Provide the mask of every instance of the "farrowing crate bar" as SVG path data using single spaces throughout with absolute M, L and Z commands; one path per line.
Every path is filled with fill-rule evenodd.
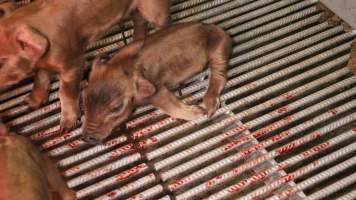
M 356 90 L 356 79 L 345 66 L 348 59 L 351 41 L 356 36 L 356 32 L 345 32 L 342 26 L 330 27 L 327 22 L 319 22 L 320 13 L 315 6 L 317 0 L 172 0 L 172 17 L 175 22 L 196 20 L 219 25 L 230 34 L 234 42 L 233 55 L 230 61 L 228 73 L 229 80 L 221 98 L 222 106 L 211 119 L 202 118 L 189 122 L 172 119 L 150 105 L 137 109 L 133 118 L 126 123 L 126 131 L 115 134 L 105 144 L 94 147 L 88 145 L 80 140 L 81 128 L 64 135 L 58 134 L 60 105 L 58 99 L 58 82 L 53 82 L 49 104 L 32 112 L 22 102 L 32 87 L 32 83 L 25 83 L 0 93 L 0 111 L 7 124 L 19 133 L 28 136 L 42 151 L 47 152 L 55 159 L 69 187 L 76 189 L 78 199 L 256 199 L 323 199 L 327 198 L 356 199 Z M 104 38 L 89 46 L 87 54 L 88 60 L 103 52 L 112 53 L 131 40 L 131 22 L 125 22 L 123 30 L 113 26 Z M 188 102 L 200 101 L 207 86 L 207 72 L 203 72 L 187 82 L 177 93 Z M 27 0 L 17 2 L 21 6 L 31 2 Z

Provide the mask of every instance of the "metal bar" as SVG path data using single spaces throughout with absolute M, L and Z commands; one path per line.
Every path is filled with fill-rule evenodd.
M 247 140 L 249 139 L 243 137 L 243 138 L 236 140 L 231 143 L 227 144 L 232 147 L 228 148 L 227 146 L 222 146 L 207 153 L 197 157 L 194 159 L 173 168 L 168 171 L 162 172 L 161 175 L 163 180 L 166 180 L 175 176 L 183 172 L 188 170 L 191 167 L 197 166 L 204 162 L 205 162 L 219 156 L 223 155 L 223 154 L 228 152 L 233 149 L 233 147 L 237 148 L 236 147 L 250 140 Z M 259 148 L 263 146 L 265 147 L 269 146 L 274 143 L 276 139 L 274 138 L 283 138 L 281 137 L 287 138 L 291 133 L 282 132 L 278 137 L 272 137 L 269 139 L 261 142 L 257 145 L 254 147 Z M 254 132 L 252 135 L 255 136 Z M 356 89 L 355 92 L 356 94 Z
M 310 25 L 314 23 L 319 19 L 320 15 L 316 15 L 309 17 L 300 21 L 298 21 L 287 26 L 276 30 L 272 32 L 262 36 L 255 38 L 252 39 L 244 43 L 238 45 L 240 47 L 235 49 L 235 53 L 245 52 L 248 49 L 268 41 L 274 41 L 274 39 L 295 31 L 303 29 L 305 27 Z M 239 36 L 237 36 L 232 39 L 236 42 L 236 38 Z
M 325 142 L 324 142 L 309 149 L 295 156 L 288 159 L 277 165 L 265 170 L 260 171 L 254 175 L 248 178 L 244 179 L 233 185 L 212 195 L 211 194 L 212 199 L 222 199 L 230 196 L 239 192 L 263 179 L 280 170 L 287 168 L 287 167 L 303 161 L 305 159 L 319 153 L 319 152 L 338 144 L 355 136 L 353 131 L 349 131 L 333 139 Z M 326 134 L 334 129 L 325 130 L 328 129 L 326 128 L 323 130 L 314 132 L 295 141 L 289 143 L 268 153 L 265 157 L 261 157 L 252 160 L 238 167 L 233 170 L 235 174 L 233 176 L 240 174 L 252 168 L 261 163 L 267 159 L 278 156 L 282 155 L 292 150 L 298 146 L 314 140 L 320 137 L 321 135 Z M 223 176 L 229 175 L 233 175 L 230 173 Z
M 100 156 L 84 162 L 74 166 L 64 171 L 63 173 L 65 177 L 70 177 L 75 175 L 83 171 L 85 171 L 101 164 L 106 162 L 111 161 L 120 157 L 127 154 L 132 153 L 133 149 L 133 144 L 128 144 L 126 145 L 121 147 L 113 150 L 107 153 Z
M 277 2 L 273 0 L 261 0 L 259 1 L 255 1 L 242 7 L 240 7 L 235 10 L 225 11 L 224 9 L 224 14 L 214 18 L 209 19 L 204 21 L 206 23 L 215 23 L 228 19 L 228 21 L 223 22 L 221 25 L 222 28 L 228 28 L 236 24 L 240 24 L 247 21 L 280 8 L 298 1 L 293 0 L 281 1 Z M 225 6 L 228 7 L 232 8 L 232 6 L 228 5 Z M 189 21 L 189 19 L 185 19 L 185 21 Z M 256 8 L 259 8 L 260 6 L 261 8 L 256 10 Z M 232 17 L 235 20 L 231 20 Z M 238 2 L 240 1 L 236 1 L 234 2 Z
M 121 136 L 110 140 L 104 144 L 95 146 L 96 147 L 92 147 L 74 155 L 70 156 L 67 157 L 59 161 L 58 164 L 61 167 L 66 167 L 75 163 L 78 162 L 82 161 L 87 158 L 105 151 L 118 145 L 123 143 L 127 141 L 127 137 L 125 136 Z M 60 151 L 62 153 L 67 151 L 57 149 L 57 151 L 52 151 L 49 153 L 53 156 L 58 156 Z
M 129 200 L 136 200 L 138 199 L 143 200 L 148 199 L 152 199 L 159 194 L 163 193 L 163 187 L 161 185 L 157 185 L 149 189 L 144 191 L 144 192 L 138 194 L 130 197 L 130 198 L 127 199 Z
M 248 147 L 242 150 L 237 153 L 227 157 L 210 165 L 187 176 L 170 183 L 169 188 L 174 191 L 189 183 L 202 177 L 210 173 L 218 168 L 226 167 L 226 166 L 244 158 L 261 149 L 269 146 L 273 144 L 281 141 L 304 130 L 317 123 L 313 123 L 313 120 L 319 119 L 319 117 L 324 115 L 328 115 L 328 113 L 324 113 L 323 115 L 320 115 L 306 122 L 307 125 L 301 124 L 286 131 L 282 132 L 275 136 L 269 138 L 257 144 Z M 269 156 L 265 156 L 258 159 L 254 160 L 245 164 L 240 168 L 236 168 L 232 170 L 217 178 L 210 179 L 210 180 L 176 197 L 179 198 L 184 199 L 200 192 L 207 189 L 206 187 L 213 187 L 213 185 L 218 184 L 236 176 L 244 171 L 253 167 L 262 162 L 267 160 Z M 345 124 L 353 120 L 353 116 L 349 116 L 348 118 L 342 118 L 346 121 L 340 120 L 327 126 L 311 134 L 312 139 L 322 134 L 326 134 L 327 132 Z M 225 148 L 228 147 L 232 148 L 236 143 L 236 146 L 241 144 L 244 140 L 241 138 L 234 140 L 231 144 L 226 144 Z M 223 190 L 220 195 L 224 196 L 232 193 L 230 193 L 225 191 L 230 191 L 230 188 Z M 300 141 L 305 142 L 305 139 L 300 139 Z
M 126 185 L 122 187 L 112 191 L 98 198 L 95 199 L 98 200 L 108 200 L 117 199 L 132 192 L 133 191 L 140 189 L 140 188 L 153 183 L 156 181 L 156 178 L 154 174 L 152 173 L 148 175 L 137 180 Z
M 349 200 L 356 199 L 356 190 L 354 190 L 346 194 L 341 197 L 337 198 L 337 200 Z
M 27 94 L 25 94 L 20 96 L 0 104 L 0 111 L 2 112 L 5 110 L 20 104 L 24 102 L 24 101 L 27 96 Z M 33 84 L 29 84 L 31 85 L 27 85 L 22 88 L 16 89 L 8 93 L 4 93 L 4 95 L 5 97 L 2 98 L 4 98 L 7 96 L 16 95 L 16 94 L 24 92 L 24 90 L 30 89 L 28 91 L 32 90 Z M 56 83 L 52 83 L 51 86 L 50 90 L 57 90 L 59 87 L 59 82 L 54 82 Z
M 258 125 L 259 124 L 251 122 L 247 122 L 241 127 L 237 127 L 232 130 L 225 133 L 219 135 L 204 142 L 202 142 L 188 149 L 175 154 L 167 158 L 161 160 L 155 163 L 155 169 L 159 170 L 180 160 L 189 157 L 189 156 L 199 152 L 204 149 L 208 148 L 232 136 L 239 134 L 245 130 L 250 129 Z M 289 112 L 293 111 L 294 109 L 298 108 L 311 101 L 321 97 L 323 95 L 332 93 L 338 91 L 338 88 L 331 90 L 335 85 L 331 86 L 319 91 L 318 93 L 314 93 L 304 98 L 285 106 L 287 107 Z M 336 102 L 355 94 L 356 91 L 349 90 L 349 91 L 344 92 L 335 97 L 331 98 L 329 102 Z M 281 109 L 279 107 L 278 109 L 269 113 L 263 116 L 269 116 L 273 113 L 277 112 Z M 353 78 L 347 79 L 356 83 L 356 80 Z M 339 100 L 336 98 L 340 97 Z M 342 87 L 344 86 L 339 86 Z
M 262 25 L 253 29 L 239 34 L 233 37 L 233 41 L 236 43 L 241 43 L 248 40 L 253 39 L 264 34 L 282 27 L 292 22 L 299 20 L 316 13 L 316 9 L 313 7 L 309 8 L 307 8 L 301 11 L 287 16 L 277 20 L 273 21 L 270 22 L 264 25 Z
M 116 170 L 140 160 L 141 159 L 141 155 L 139 153 L 135 153 L 131 155 L 115 161 L 111 163 L 99 168 L 79 176 L 74 178 L 67 181 L 67 184 L 69 188 L 73 188 L 78 186 L 84 183 L 97 178 L 98 177 L 108 173 L 114 170 Z
M 111 185 L 116 184 L 133 177 L 136 176 L 140 175 L 148 171 L 148 167 L 147 165 L 143 163 L 129 169 L 109 178 L 103 180 L 84 188 L 80 190 L 76 193 L 77 198 L 80 199 L 85 197 L 91 194 L 100 192 L 101 191 L 107 187 Z
M 278 179 L 270 184 L 257 189 L 246 195 L 240 198 L 241 200 L 245 200 L 257 197 L 259 197 L 271 191 L 279 186 L 284 183 L 289 182 L 311 171 L 315 170 L 332 162 L 343 156 L 344 156 L 356 150 L 356 143 L 353 143 L 336 151 L 330 154 L 307 165 L 302 167 L 295 171 L 279 179 Z M 351 162 L 350 166 L 354 165 L 356 162 L 356 157 L 353 157 L 347 160 L 347 161 Z
M 262 17 L 252 20 L 247 23 L 235 28 L 228 30 L 227 33 L 231 35 L 235 35 L 239 33 L 244 32 L 250 29 L 258 26 L 270 21 L 272 21 L 279 18 L 290 14 L 296 11 L 307 7 L 310 6 L 316 2 L 315 0 L 310 0 L 312 1 L 303 1 L 299 3 L 290 6 L 272 13 L 270 14 L 265 15 Z M 312 7 L 313 11 L 317 11 L 315 7 Z
M 327 23 L 323 23 L 309 28 L 297 33 L 284 38 L 254 50 L 249 54 L 244 54 L 246 55 L 236 57 L 234 61 L 236 63 L 242 63 L 257 57 L 258 56 L 262 55 L 266 52 L 270 52 L 274 50 L 276 50 L 289 44 L 299 41 L 303 38 L 305 38 L 326 29 L 328 27 Z M 342 31 L 342 27 L 337 27 L 336 26 L 335 31 L 341 32 Z M 239 45 L 237 47 L 233 49 L 233 53 L 237 53 L 236 49 L 240 49 Z M 317 41 L 314 37 L 311 37 L 309 41 L 312 40 Z M 306 42 L 309 40 L 304 40 L 307 46 L 310 43 Z M 289 49 L 293 49 L 293 47 L 289 47 Z

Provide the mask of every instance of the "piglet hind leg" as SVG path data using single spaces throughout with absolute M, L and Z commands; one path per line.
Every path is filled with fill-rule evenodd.
M 203 106 L 207 111 L 208 116 L 211 117 L 215 112 L 219 106 L 220 102 L 219 101 L 221 93 L 227 81 L 226 74 L 227 63 L 231 52 L 231 39 L 220 30 L 216 30 L 215 28 L 211 30 L 211 35 L 208 42 L 209 54 L 208 52 L 209 61 L 208 59 L 209 79 L 209 85 L 203 99 Z
M 210 68 L 209 73 L 210 71 L 209 80 L 209 84 L 208 89 L 205 94 L 203 99 L 203 103 L 202 105 L 207 111 L 208 117 L 211 117 L 215 112 L 219 106 L 220 102 L 220 94 L 224 87 L 226 83 L 226 78 L 225 71 L 221 68 L 226 68 L 221 65 L 210 63 L 209 66 Z
M 51 76 L 50 72 L 43 70 L 39 69 L 35 75 L 34 84 L 33 88 L 30 94 L 26 97 L 25 101 L 29 106 L 30 108 L 35 109 L 39 108 L 41 105 L 45 104 L 48 100 L 49 90 L 50 88 Z
M 202 108 L 196 105 L 188 105 L 184 103 L 180 100 L 170 91 L 165 87 L 161 87 L 156 94 L 152 97 L 151 97 L 150 101 L 152 105 L 160 109 L 164 112 L 172 117 L 187 120 L 193 120 L 200 117 L 205 115 L 206 111 Z
M 73 129 L 77 125 L 80 114 L 79 98 L 80 96 L 80 83 L 82 79 L 83 75 L 82 68 L 78 67 L 77 68 L 73 68 L 69 70 L 64 73 L 61 73 L 60 80 L 60 86 L 59 95 L 61 106 L 61 112 L 60 127 L 62 133 L 67 132 Z
M 146 20 L 153 26 L 155 30 L 159 30 L 165 28 L 170 25 L 171 21 L 170 16 L 170 1 L 168 0 L 139 0 L 139 3 L 138 8 L 139 12 L 143 17 Z

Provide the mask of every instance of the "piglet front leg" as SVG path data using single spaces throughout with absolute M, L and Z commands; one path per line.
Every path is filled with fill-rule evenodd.
M 207 110 L 209 118 L 213 115 L 218 108 L 220 103 L 219 99 L 222 91 L 227 81 L 226 72 L 227 64 L 231 49 L 231 44 L 229 41 L 225 42 L 216 44 L 215 49 L 211 50 L 210 55 L 209 53 L 210 60 L 208 64 L 209 72 L 209 85 L 207 91 L 204 96 L 203 101 L 203 107 Z
M 148 29 L 147 24 L 145 20 L 138 11 L 134 11 L 132 14 L 133 26 L 134 31 L 133 36 L 133 40 L 135 40 L 144 39 L 147 34 Z
M 196 105 L 188 105 L 184 103 L 180 100 L 170 91 L 165 87 L 161 87 L 156 94 L 152 97 L 151 97 L 150 101 L 152 105 L 160 109 L 164 112 L 172 117 L 187 120 L 193 120 L 200 117 L 205 115 L 206 111 L 202 108 Z
M 29 105 L 30 108 L 35 109 L 39 108 L 40 106 L 44 104 L 48 101 L 49 89 L 50 89 L 51 75 L 48 71 L 40 69 L 35 75 L 34 84 L 33 88 L 31 92 L 24 101 Z
M 83 71 L 81 67 L 74 67 L 60 74 L 60 86 L 59 95 L 61 106 L 61 117 L 60 124 L 61 132 L 67 132 L 73 129 L 77 124 L 78 119 L 80 115 L 79 99 L 80 95 L 80 83 L 82 79 L 83 75 Z
M 151 24 L 153 25 L 155 31 L 163 29 L 167 27 L 171 24 L 170 13 L 170 1 L 164 0 L 139 0 L 138 7 L 138 11 L 141 16 Z

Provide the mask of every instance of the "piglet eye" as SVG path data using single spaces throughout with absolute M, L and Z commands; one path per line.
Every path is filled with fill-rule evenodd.
M 113 113 L 116 113 L 121 111 L 123 107 L 123 103 L 121 101 L 120 103 L 112 107 L 110 111 Z

